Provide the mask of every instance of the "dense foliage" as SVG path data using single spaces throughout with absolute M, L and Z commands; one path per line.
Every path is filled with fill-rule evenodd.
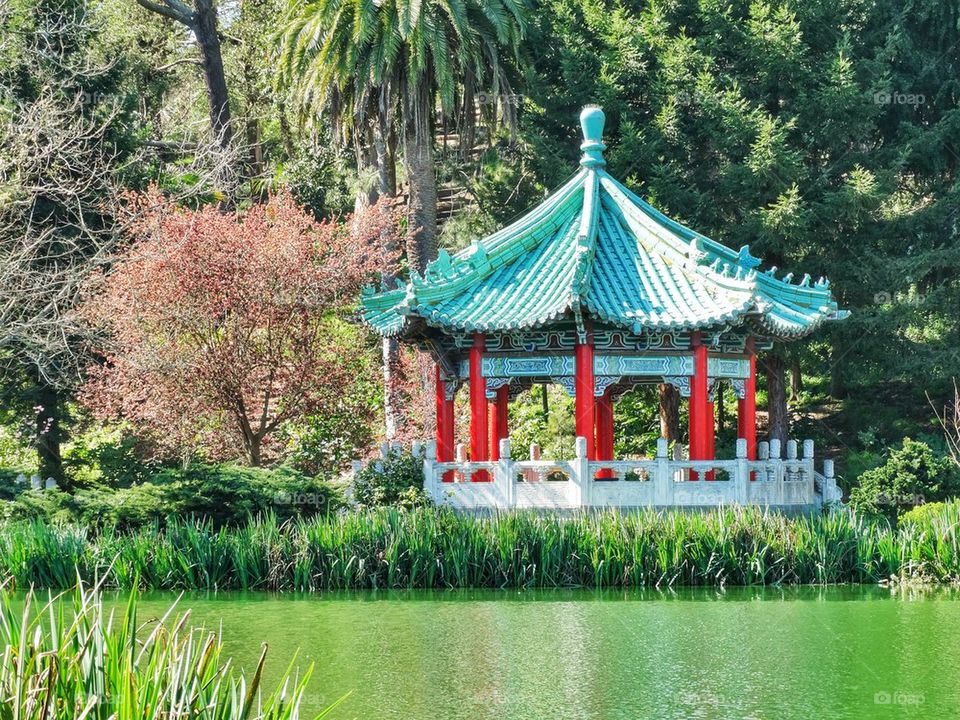
M 16 479 L 7 479 L 0 491 L 10 499 L 0 500 L 0 518 L 8 520 L 35 520 L 57 524 L 74 523 L 93 529 L 104 528 L 131 529 L 162 524 L 175 517 L 193 517 L 211 522 L 214 526 L 239 525 L 259 515 L 270 513 L 281 519 L 322 515 L 336 510 L 344 504 L 341 493 L 328 483 L 286 468 L 270 470 L 249 467 L 193 465 L 186 469 L 163 468 L 141 481 L 126 487 L 98 485 L 78 489 L 70 494 L 57 489 L 29 490 L 16 486 Z
M 942 408 L 960 371 L 956 312 L 960 304 L 957 179 L 960 25 L 953 3 L 766 0 L 714 3 L 619 0 L 558 0 L 354 5 L 331 21 L 337 2 L 203 4 L 190 18 L 182 5 L 121 0 L 17 0 L 3 5 L 0 92 L 4 205 L 0 214 L 0 426 L 0 470 L 53 476 L 64 490 L 135 484 L 102 480 L 99 459 L 73 450 L 96 421 L 123 417 L 125 475 L 144 477 L 143 466 L 222 461 L 291 465 L 310 475 L 330 476 L 380 439 L 386 426 L 398 438 L 424 437 L 431 379 L 425 364 L 353 325 L 357 285 L 371 276 L 389 286 L 433 253 L 433 235 L 459 249 L 536 202 L 575 168 L 579 144 L 576 114 L 585 102 L 605 107 L 608 169 L 671 216 L 736 248 L 744 244 L 782 272 L 825 274 L 851 318 L 760 358 L 760 408 L 765 404 L 767 368 L 788 368 L 794 437 L 813 437 L 821 454 L 837 457 L 843 485 L 850 490 L 908 436 L 929 445 L 936 474 L 945 449 L 925 392 Z M 534 388 L 510 408 L 515 448 L 538 442 L 547 456 L 571 453 L 570 402 L 554 389 Z M 617 405 L 617 454 L 648 454 L 658 432 L 655 394 L 636 390 Z M 408 210 L 403 234 L 335 219 L 378 198 Z M 77 303 L 95 269 L 109 270 L 95 313 L 77 313 Z M 152 182 L 163 196 L 163 209 L 141 215 L 128 192 L 143 193 Z M 306 253 L 315 263 L 278 264 L 281 247 Z M 726 417 L 717 452 L 732 450 L 732 422 Z M 951 486 L 944 474 L 929 480 L 949 495 Z M 75 402 L 80 381 L 86 381 L 85 405 Z
M 960 475 L 957 468 L 949 458 L 937 456 L 928 445 L 907 438 L 902 442 L 902 447 L 892 450 L 884 464 L 863 473 L 859 479 L 859 484 L 850 494 L 850 503 L 860 511 L 885 515 L 893 519 L 902 513 L 918 506 L 955 497 L 960 493 Z
M 563 517 L 530 513 L 469 516 L 432 508 L 411 510 L 384 509 L 282 523 L 269 518 L 234 529 L 215 530 L 208 524 L 173 522 L 163 529 L 150 528 L 131 533 L 104 532 L 94 536 L 81 528 L 22 523 L 0 526 L 0 571 L 25 586 L 71 587 L 80 578 L 102 577 L 112 587 L 309 590 L 358 588 L 529 587 L 585 586 L 596 587 L 875 582 L 891 579 L 949 582 L 960 581 L 960 553 L 957 542 L 960 506 L 955 503 L 899 528 L 846 513 L 791 518 L 757 509 L 723 509 L 702 513 L 610 512 Z
M 413 507 L 427 504 L 428 500 L 423 488 L 423 460 L 421 456 L 398 449 L 391 449 L 385 456 L 367 464 L 354 474 L 351 486 L 352 492 L 352 499 L 360 508 L 370 508 L 382 506 Z
M 151 208 L 133 228 L 137 240 L 87 307 L 112 339 L 103 350 L 107 362 L 92 369 L 86 401 L 102 413 L 118 415 L 149 432 L 157 442 L 188 452 L 198 445 L 216 457 L 218 439 L 228 455 L 242 451 L 251 465 L 261 465 L 265 447 L 281 424 L 317 414 L 333 414 L 357 374 L 349 348 L 338 345 L 333 313 L 354 300 L 360 288 L 386 262 L 381 236 L 394 230 L 393 215 L 376 207 L 346 224 L 316 221 L 284 194 L 237 215 L 208 207 L 198 211 L 172 209 L 150 196 L 135 201 Z

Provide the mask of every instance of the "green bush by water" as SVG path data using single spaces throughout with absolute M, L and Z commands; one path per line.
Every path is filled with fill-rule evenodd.
M 859 478 L 859 485 L 850 492 L 850 503 L 860 512 L 885 516 L 892 520 L 914 507 L 955 497 L 960 493 L 960 473 L 950 458 L 936 453 L 928 444 L 906 438 L 900 448 L 893 449 L 884 463 L 863 473 Z
M 338 490 L 328 483 L 285 468 L 271 470 L 229 465 L 194 465 L 184 470 L 165 468 L 153 473 L 148 481 L 117 488 L 102 486 L 84 487 L 71 494 L 56 490 L 3 492 L 3 487 L 12 488 L 12 482 L 1 486 L 0 498 L 0 518 L 8 520 L 39 520 L 57 523 L 75 523 L 86 527 L 132 529 L 164 522 L 170 516 L 196 516 L 210 521 L 216 526 L 244 523 L 251 515 L 270 512 L 283 519 L 325 514 L 340 507 L 342 499 Z
M 588 514 L 570 518 L 523 513 L 473 517 L 431 507 L 406 511 L 389 508 L 279 523 L 272 517 L 235 528 L 214 528 L 208 523 L 173 522 L 162 528 L 92 533 L 74 526 L 58 527 L 40 523 L 13 523 L 0 528 L 0 574 L 14 577 L 21 586 L 70 587 L 80 578 L 102 577 L 110 586 L 160 588 L 310 590 L 355 588 L 716 586 L 806 583 L 879 582 L 894 576 L 907 580 L 950 582 L 960 581 L 960 548 L 957 541 L 960 504 L 945 504 L 941 511 L 896 529 L 884 520 L 870 520 L 843 512 L 831 515 L 791 518 L 753 508 L 730 508 L 701 513 L 655 512 Z
M 408 451 L 391 449 L 385 457 L 370 463 L 355 473 L 352 485 L 353 491 L 353 500 L 362 508 L 371 508 L 383 506 L 391 506 L 411 508 L 429 504 L 429 500 L 423 489 L 423 461 Z
M 232 669 L 216 633 L 189 628 L 189 611 L 176 616 L 172 607 L 161 620 L 144 622 L 138 617 L 136 594 L 131 595 L 125 609 L 117 613 L 105 609 L 98 591 L 80 587 L 70 596 L 42 600 L 29 591 L 22 607 L 14 601 L 7 586 L 0 588 L 0 641 L 4 648 L 0 663 L 0 719 L 43 720 L 50 718 L 72 718 L 79 720 L 297 720 L 302 717 L 300 703 L 310 671 L 296 679 L 289 668 L 273 691 L 260 688 L 266 645 L 252 676 L 246 677 Z

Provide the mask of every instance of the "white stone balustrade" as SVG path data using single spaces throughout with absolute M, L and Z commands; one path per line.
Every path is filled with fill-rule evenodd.
M 737 440 L 736 458 L 705 461 L 684 459 L 675 449 L 672 457 L 666 439 L 659 439 L 654 459 L 591 461 L 586 458 L 586 439 L 579 437 L 574 460 L 540 460 L 539 447 L 531 447 L 529 460 L 513 460 L 510 440 L 501 440 L 499 461 L 469 462 L 464 446 L 457 446 L 455 462 L 437 462 L 435 442 L 415 443 L 411 450 L 423 457 L 424 489 L 436 504 L 462 510 L 550 509 L 660 507 L 705 507 L 735 504 L 790 508 L 813 508 L 837 503 L 842 499 L 833 474 L 833 461 L 823 460 L 823 475 L 814 470 L 814 443 L 808 439 L 800 445 L 794 440 L 786 442 L 786 457 L 781 457 L 782 444 L 777 440 L 759 443 L 757 460 L 748 460 L 746 440 Z M 384 444 L 381 456 L 400 448 Z

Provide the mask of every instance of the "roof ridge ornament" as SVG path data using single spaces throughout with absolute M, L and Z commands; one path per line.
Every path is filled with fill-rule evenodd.
M 745 244 L 739 249 L 738 256 L 738 264 L 747 269 L 750 269 L 758 267 L 762 261 L 751 254 L 749 244 Z
M 605 116 L 600 106 L 596 105 L 586 105 L 580 113 L 580 122 L 584 140 L 579 148 L 584 152 L 579 164 L 584 167 L 591 168 L 602 167 L 606 164 L 602 154 L 607 146 L 602 142 L 602 138 L 605 122 Z
M 690 265 L 693 266 L 698 265 L 701 261 L 707 257 L 707 253 L 702 249 L 702 245 L 699 237 L 695 236 L 690 240 L 687 249 L 687 257 Z

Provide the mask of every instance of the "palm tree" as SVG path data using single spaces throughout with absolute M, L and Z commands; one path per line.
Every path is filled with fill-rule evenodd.
M 472 107 L 472 92 L 486 82 L 500 95 L 510 92 L 503 68 L 517 57 L 525 26 L 526 0 L 311 0 L 293 0 L 279 42 L 279 82 L 294 88 L 301 106 L 315 119 L 332 109 L 334 118 L 352 118 L 339 126 L 351 130 L 355 144 L 368 147 L 365 157 L 371 162 L 383 155 L 377 149 L 394 109 L 399 109 L 404 166 L 409 189 L 408 212 L 412 234 L 406 251 L 411 270 L 423 274 L 427 263 L 437 255 L 436 203 L 437 196 L 433 154 L 433 113 L 438 99 L 445 113 L 454 114 L 455 109 Z M 379 176 L 388 176 L 381 167 Z

